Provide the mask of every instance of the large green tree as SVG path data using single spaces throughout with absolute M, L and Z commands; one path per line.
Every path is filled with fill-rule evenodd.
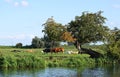
M 76 39 L 74 43 L 76 47 L 79 51 L 81 54 L 82 49 L 81 51 L 81 46 L 86 43 L 88 43 L 100 41 L 106 38 L 105 37 L 105 36 L 108 30 L 107 26 L 104 26 L 104 25 L 106 18 L 101 15 L 102 11 L 99 11 L 96 13 L 83 12 L 81 16 L 76 16 L 74 21 L 73 19 L 67 26 L 67 29 L 71 34 L 73 37 L 73 38 L 77 38 Z
M 61 41 L 62 40 L 61 37 L 65 29 L 63 25 L 59 23 L 55 22 L 55 19 L 54 21 L 53 17 L 49 18 L 48 19 L 43 25 L 44 27 L 43 33 L 44 31 L 45 35 L 43 36 L 47 37 L 47 38 L 52 45 L 52 47 L 53 47 L 56 41 Z

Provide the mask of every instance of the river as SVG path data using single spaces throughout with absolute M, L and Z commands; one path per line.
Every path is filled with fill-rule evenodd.
M 16 69 L 12 70 L 14 69 L 8 70 L 7 69 L 1 70 L 0 68 L 0 77 L 120 77 L 120 65 L 104 65 L 106 66 L 102 66 L 88 67 L 72 68 L 68 68 L 56 67 L 41 69 L 28 69 L 14 70 Z

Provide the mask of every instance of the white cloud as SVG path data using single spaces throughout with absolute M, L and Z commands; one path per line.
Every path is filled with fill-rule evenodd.
M 9 3 L 13 1 L 11 0 L 5 0 L 5 2 Z
M 114 8 L 120 9 L 120 5 L 118 4 L 113 5 Z
M 29 4 L 26 0 L 22 0 L 24 1 L 21 1 L 21 5 L 24 6 L 28 6 Z
M 21 2 L 16 0 L 3 0 L 6 2 L 11 4 L 16 7 L 18 6 L 22 6 L 25 7 L 29 5 L 28 1 L 26 0 L 21 0 Z
M 14 6 L 16 7 L 20 5 L 19 4 L 18 2 L 14 2 Z

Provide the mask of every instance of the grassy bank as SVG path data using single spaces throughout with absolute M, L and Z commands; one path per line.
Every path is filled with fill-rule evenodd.
M 103 63 L 105 64 L 110 62 L 107 58 L 103 58 L 95 59 L 89 58 L 90 55 L 84 54 L 74 54 L 58 53 L 48 53 L 48 54 L 40 52 L 43 50 L 41 49 L 20 49 L 12 48 L 8 49 L 10 48 L 2 49 L 1 47 L 0 52 L 0 68 L 26 68 L 26 67 L 29 68 L 38 68 L 53 67 L 55 66 L 60 67 L 73 67 L 88 66 L 92 66 L 96 64 L 103 64 Z M 67 49 L 66 47 L 65 51 L 70 50 L 74 49 L 73 50 L 73 51 L 77 50 L 71 47 L 71 49 L 69 48 Z M 21 52 L 11 52 L 14 50 L 18 50 Z M 27 52 L 30 50 L 32 50 L 32 52 Z

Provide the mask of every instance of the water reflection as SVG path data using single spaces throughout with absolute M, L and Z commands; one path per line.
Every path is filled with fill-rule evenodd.
M 118 64 L 116 65 L 109 65 L 99 66 L 91 68 L 85 68 L 81 73 L 81 77 L 120 77 L 120 65 Z
M 38 77 L 76 77 L 77 73 L 74 69 L 70 69 L 60 68 L 48 68 L 46 69 L 41 73 L 38 74 Z
M 104 69 L 100 68 L 94 68 L 92 69 L 86 69 L 81 73 L 82 75 L 82 77 L 104 77 L 105 71 Z
M 24 69 L 18 70 L 16 69 L 12 70 L 14 69 L 8 70 L 7 69 L 1 70 L 0 68 L 0 77 L 119 77 L 120 75 L 120 66 L 118 65 L 106 65 L 108 66 L 104 66 L 90 67 L 80 67 L 79 69 L 77 68 L 59 68 L 61 67 L 57 68 L 59 67 L 55 68 L 56 67 L 52 68 L 38 69 Z
M 43 69 L 39 70 L 41 69 L 37 70 L 33 69 L 21 70 L 1 70 L 0 73 L 0 77 L 78 77 L 76 76 L 77 74 L 76 70 L 72 69 L 64 68 L 45 68 L 47 69 Z
M 36 74 L 36 73 L 41 71 L 42 69 L 41 70 L 39 69 L 40 70 L 36 69 L 19 69 L 21 70 L 13 69 L 8 69 L 10 70 L 6 69 L 2 69 L 1 71 L 0 69 L 0 77 L 37 77 Z

